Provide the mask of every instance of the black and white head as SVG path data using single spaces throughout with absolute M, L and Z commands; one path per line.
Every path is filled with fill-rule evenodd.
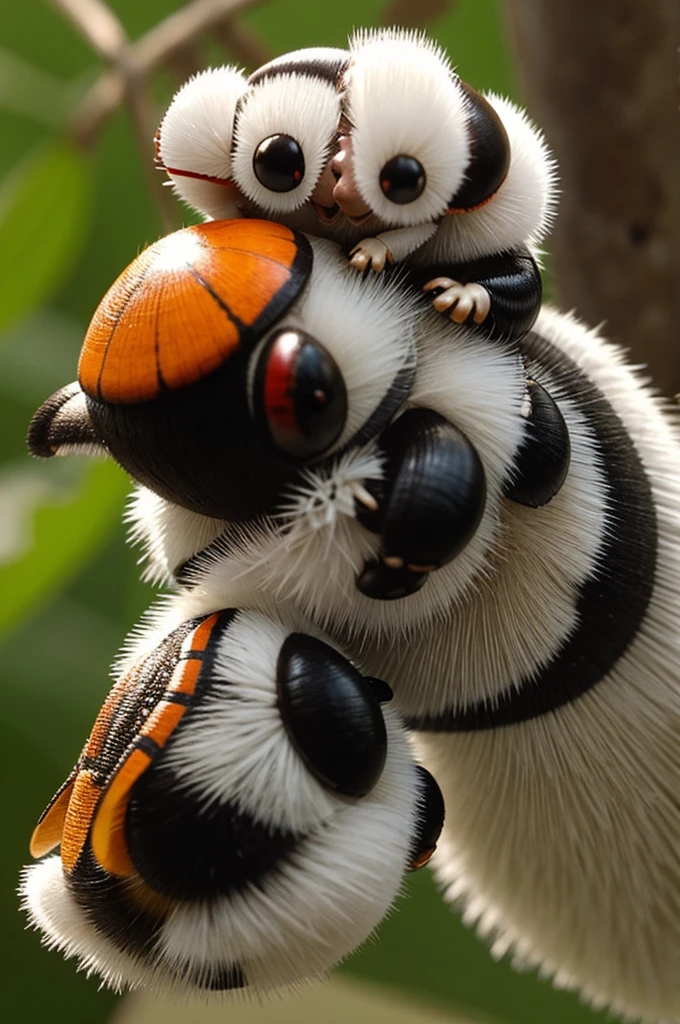
M 29 432 L 29 449 L 40 457 L 99 449 L 113 456 L 136 479 L 182 507 L 208 517 L 251 525 L 280 511 L 282 495 L 303 484 L 309 473 L 367 456 L 366 447 L 405 399 L 415 370 L 410 299 L 396 287 L 362 281 L 348 269 L 341 252 L 329 241 L 313 240 L 267 221 L 233 220 L 195 226 L 166 237 L 141 254 L 106 295 L 94 317 L 81 354 L 78 382 L 59 391 L 36 413 Z M 135 303 L 125 301 L 131 287 L 135 293 Z
M 399 716 L 389 706 L 391 691 L 385 683 L 365 677 L 333 646 L 296 624 L 252 611 L 225 610 L 182 623 L 129 665 L 107 700 L 74 771 L 41 818 L 30 847 L 38 858 L 60 845 L 60 852 L 25 870 L 21 889 L 29 919 L 45 940 L 117 989 L 141 985 L 178 995 L 235 990 L 256 995 L 318 977 L 350 953 L 375 929 L 398 895 L 405 871 L 425 865 L 434 851 L 444 818 L 441 795 L 431 775 L 413 763 Z
M 320 233 L 312 204 L 314 191 L 333 154 L 340 115 L 340 82 L 349 58 L 347 51 L 329 48 L 311 48 L 283 55 L 260 68 L 247 79 L 234 68 L 213 69 L 195 77 L 179 90 L 159 127 L 157 138 L 157 159 L 172 179 L 177 195 L 198 211 L 213 218 L 241 215 L 270 217 L 300 229 Z

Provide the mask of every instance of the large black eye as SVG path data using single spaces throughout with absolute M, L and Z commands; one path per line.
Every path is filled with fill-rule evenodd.
M 259 182 L 272 192 L 283 193 L 291 191 L 297 187 L 304 177 L 305 167 L 304 155 L 300 146 L 294 138 L 285 134 L 278 134 L 268 137 L 259 144 L 253 157 L 253 170 Z
M 347 412 L 347 396 L 343 378 L 333 358 L 313 337 L 300 330 L 283 330 L 272 336 L 258 355 L 253 382 L 253 404 L 256 423 L 276 449 L 295 459 L 306 459 L 322 454 L 339 438 L 345 424 Z
M 380 708 L 380 698 L 371 682 L 367 680 L 340 654 L 324 642 L 305 634 L 293 633 L 282 644 L 277 665 L 277 691 L 279 712 L 291 742 L 309 770 L 325 788 L 356 798 L 364 796 L 379 782 L 386 761 L 387 747 L 386 727 Z M 414 842 L 419 849 L 422 826 L 419 818 L 418 837 Z
M 387 199 L 396 204 L 403 205 L 408 204 L 419 198 L 425 188 L 426 180 L 425 170 L 418 160 L 408 155 L 398 155 L 387 162 L 383 167 L 380 173 L 380 187 Z

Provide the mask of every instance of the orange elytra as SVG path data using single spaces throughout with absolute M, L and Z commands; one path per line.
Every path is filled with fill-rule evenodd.
M 34 857 L 42 856 L 61 843 L 62 866 L 70 875 L 89 846 L 97 864 L 112 875 L 130 877 L 137 874 L 128 854 L 125 836 L 125 816 L 133 784 L 148 768 L 164 746 L 195 698 L 196 689 L 210 643 L 214 638 L 218 626 L 229 622 L 231 613 L 213 613 L 184 625 L 145 660 L 135 666 L 114 686 L 98 715 L 87 743 L 74 769 L 41 816 L 31 839 L 30 849 Z M 174 660 L 174 670 L 167 681 L 167 665 Z
M 311 248 L 303 235 L 279 224 L 256 220 L 233 220 L 210 222 L 180 230 L 159 240 L 140 254 L 110 288 L 94 314 L 81 351 L 78 374 L 81 387 L 89 397 L 113 404 L 134 404 L 153 400 L 164 394 L 190 386 L 219 368 L 240 347 L 258 339 L 294 301 L 311 272 Z

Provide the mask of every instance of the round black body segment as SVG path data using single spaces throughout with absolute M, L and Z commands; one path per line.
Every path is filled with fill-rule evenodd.
M 513 476 L 505 484 L 503 490 L 505 497 L 525 506 L 537 508 L 546 504 L 559 492 L 568 474 L 571 452 L 568 429 L 559 407 L 547 391 L 535 381 L 527 380 L 527 397 L 530 404 L 530 411 L 526 419 L 526 434 L 516 456 Z
M 358 517 L 365 527 L 381 535 L 384 556 L 394 568 L 398 558 L 411 572 L 430 571 L 447 563 L 459 553 L 473 536 L 484 510 L 486 497 L 486 486 L 484 470 L 477 451 L 462 431 L 438 414 L 426 409 L 414 408 L 408 410 L 389 426 L 380 439 L 380 446 L 386 457 L 385 475 L 377 494 L 378 512 L 359 513 Z
M 357 587 L 365 596 L 375 600 L 395 600 L 407 597 L 417 592 L 428 581 L 428 574 L 423 572 L 414 572 L 405 566 L 400 568 L 393 568 L 378 560 L 370 560 L 365 565 L 356 582 Z
M 253 170 L 258 180 L 265 188 L 277 193 L 283 193 L 291 191 L 301 183 L 305 172 L 304 154 L 300 145 L 293 137 L 286 134 L 275 134 L 262 141 L 258 146 L 253 157 Z
M 385 765 L 387 746 L 386 728 L 374 687 L 341 655 L 326 643 L 305 634 L 293 633 L 283 643 L 277 663 L 277 689 L 280 715 L 293 745 L 309 770 L 325 788 L 356 798 L 365 796 L 377 784 Z
M 463 183 L 448 205 L 451 212 L 473 209 L 483 204 L 497 192 L 508 173 L 511 156 L 508 136 L 499 114 L 482 95 L 466 83 L 459 81 L 465 96 L 468 118 L 467 127 L 470 144 L 470 160 Z

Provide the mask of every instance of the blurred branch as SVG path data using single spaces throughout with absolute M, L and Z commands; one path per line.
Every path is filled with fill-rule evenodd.
M 197 40 L 230 20 L 236 12 L 255 6 L 263 0 L 196 0 L 169 16 L 131 45 L 129 57 L 138 75 L 144 78 L 159 67 L 170 66 L 177 59 L 185 58 L 189 49 Z M 123 102 L 125 90 L 125 78 L 120 68 L 115 67 L 103 73 L 91 88 L 77 109 L 71 123 L 72 136 L 81 144 L 88 147 L 92 145 L 106 120 Z
M 677 343 L 677 326 L 680 321 L 680 127 L 678 119 L 677 45 L 680 38 L 680 6 L 676 0 L 571 0 L 569 4 L 545 3 L 540 0 L 506 0 L 528 105 L 545 130 L 559 162 L 562 192 L 560 213 L 552 243 L 560 302 L 594 324 L 605 321 L 608 335 L 632 350 L 634 360 L 648 364 L 656 381 L 671 393 L 680 392 L 680 347 Z
M 211 30 L 219 31 L 224 43 L 245 63 L 262 63 L 269 56 L 255 35 L 232 23 L 234 12 L 256 5 L 261 0 L 196 0 L 170 15 L 135 42 L 130 41 L 121 23 L 103 0 L 52 0 L 53 5 L 74 25 L 96 53 L 109 64 L 78 106 L 71 120 L 69 132 L 76 143 L 87 150 L 93 146 L 105 121 L 124 103 L 129 107 L 143 167 L 163 228 L 167 231 L 177 227 L 175 205 L 148 157 L 157 123 L 149 92 L 149 76 L 161 66 L 186 65 L 196 58 L 195 42 Z
M 53 5 L 76 26 L 89 44 L 100 56 L 111 63 L 115 63 L 127 46 L 127 38 L 121 24 L 107 5 L 99 0 L 52 0 Z
M 232 57 L 247 69 L 254 70 L 272 59 L 274 55 L 250 27 L 242 25 L 231 18 L 224 23 L 216 27 L 216 34 L 222 44 Z
M 147 87 L 147 73 L 138 65 L 134 51 L 120 22 L 102 0 L 52 0 L 53 4 L 74 24 L 95 51 L 112 66 L 121 81 L 120 102 L 126 102 L 130 110 L 137 144 L 141 154 L 145 154 L 150 145 L 156 125 Z M 145 174 L 164 230 L 169 231 L 177 226 L 171 198 L 162 187 L 162 183 L 155 174 L 151 160 L 141 159 Z

